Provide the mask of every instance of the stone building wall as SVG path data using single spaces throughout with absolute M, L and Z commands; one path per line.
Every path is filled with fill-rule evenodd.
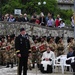
M 19 30 L 22 26 L 23 27 L 27 30 L 26 31 L 29 35 L 33 35 L 44 36 L 49 36 L 50 35 L 55 37 L 58 36 L 62 37 L 63 36 L 65 38 L 70 37 L 74 37 L 74 30 L 71 28 L 53 28 L 41 26 L 29 23 L 19 22 L 15 22 L 11 23 L 7 22 L 0 22 L 0 35 L 9 35 L 13 34 L 18 35 L 19 34 Z

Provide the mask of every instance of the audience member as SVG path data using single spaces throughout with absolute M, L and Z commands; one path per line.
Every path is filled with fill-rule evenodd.
M 32 16 L 31 17 L 30 21 L 31 23 L 35 23 L 37 16 L 35 12 L 34 12 Z
M 40 20 L 40 25 L 42 26 L 46 26 L 46 20 L 44 15 L 42 11 L 40 14 L 39 22 Z
M 29 21 L 29 17 L 28 19 L 26 12 L 24 15 L 24 19 L 23 22 L 28 22 Z
M 54 21 L 52 17 L 50 16 L 49 15 L 49 20 L 47 22 L 47 26 L 49 27 L 53 27 L 54 25 Z
M 7 21 L 10 22 L 14 22 L 15 20 L 14 16 L 11 14 L 10 15 Z
M 74 17 L 72 15 L 71 20 L 71 26 L 73 29 L 75 24 L 74 23 Z
M 60 20 L 60 25 L 57 27 L 62 28 L 66 27 L 65 26 L 65 24 L 63 20 Z

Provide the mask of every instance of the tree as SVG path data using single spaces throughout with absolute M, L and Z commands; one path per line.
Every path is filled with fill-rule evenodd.
M 20 8 L 22 11 L 22 13 L 27 12 L 25 13 L 31 14 L 36 11 L 38 13 L 40 13 L 42 11 L 46 14 L 49 12 L 53 12 L 58 9 L 56 8 L 57 6 L 57 1 L 55 0 L 46 0 L 46 4 L 44 5 L 42 4 L 43 2 L 43 0 L 41 0 L 41 4 L 42 5 L 38 5 L 38 2 L 40 2 L 40 0 L 2 0 L 2 3 L 5 3 L 1 5 L 3 5 L 2 8 L 4 14 L 7 13 L 13 13 L 14 9 L 16 8 Z
M 16 8 L 20 8 L 20 9 L 24 6 L 18 1 L 20 0 L 8 0 L 8 3 L 3 6 L 2 8 L 3 14 L 9 13 L 13 14 L 14 12 L 15 7 Z
M 42 11 L 46 14 L 49 12 L 53 12 L 57 10 L 57 1 L 55 0 L 46 0 L 46 4 L 44 6 L 43 1 L 44 0 L 41 0 L 41 5 L 38 5 L 38 2 L 40 2 L 40 0 L 31 0 L 31 1 L 26 3 L 26 8 L 28 12 L 32 13 L 36 11 L 38 13 L 40 13 Z

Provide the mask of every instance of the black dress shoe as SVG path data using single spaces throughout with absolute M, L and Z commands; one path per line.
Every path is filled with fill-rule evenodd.
M 9 66 L 6 66 L 6 68 L 9 68 Z

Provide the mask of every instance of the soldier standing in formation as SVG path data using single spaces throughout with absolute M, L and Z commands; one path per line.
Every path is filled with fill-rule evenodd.
M 74 47 L 75 45 L 75 43 L 74 38 L 70 37 L 72 38 L 68 38 L 67 43 L 68 43 L 67 46 L 68 51 L 71 46 Z
M 51 49 L 55 54 L 56 55 L 57 46 L 53 39 L 53 37 L 50 37 L 48 42 L 48 46 L 53 49 Z
M 30 43 L 29 38 L 26 34 L 26 32 L 24 28 L 21 28 L 20 30 L 20 34 L 17 38 L 16 36 L 15 42 L 15 46 L 17 55 L 19 59 L 18 64 L 18 75 L 21 75 L 22 71 L 23 68 L 23 75 L 27 75 L 27 68 L 28 56 L 30 47 Z
M 59 37 L 59 39 L 57 43 L 57 56 L 59 56 L 63 54 L 64 54 L 64 44 L 62 38 L 63 37 Z
M 14 58 L 13 59 L 14 55 L 11 42 L 11 38 L 8 34 L 7 39 L 7 44 L 5 52 L 5 56 L 6 66 L 7 69 L 9 66 L 9 64 L 11 64 L 11 68 L 13 68 Z
M 43 54 L 43 52 L 47 51 L 46 50 L 47 42 L 44 37 L 41 37 L 40 40 L 38 48 L 39 49 L 38 58 L 38 64 L 40 68 L 41 58 Z
M 2 59 L 1 64 L 4 65 L 5 65 L 5 56 L 4 52 L 5 54 L 6 44 L 7 43 L 5 37 L 6 36 L 2 36 L 1 43 L 2 41 L 1 52 L 1 57 L 2 57 L 1 61 Z

